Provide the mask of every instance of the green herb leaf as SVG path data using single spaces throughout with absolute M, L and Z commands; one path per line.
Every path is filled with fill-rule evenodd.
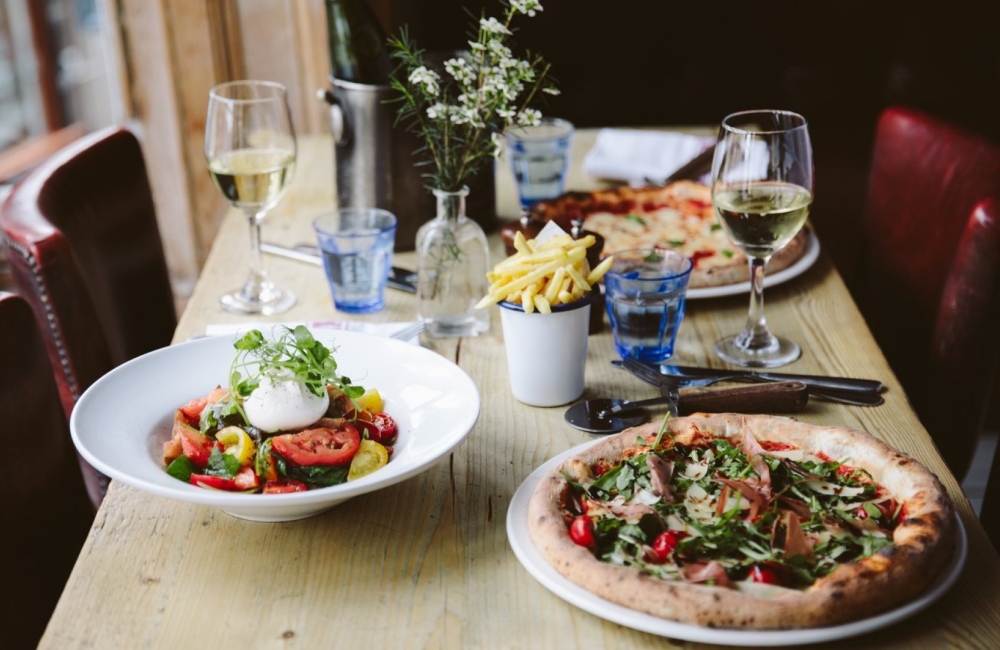
M 640 216 L 636 214 L 629 214 L 624 217 L 625 220 L 632 221 L 641 225 L 645 226 L 646 224 L 645 220 Z
M 190 459 L 182 455 L 173 460 L 166 470 L 169 475 L 177 479 L 186 483 L 190 483 L 190 476 L 197 471 L 197 467 Z
M 734 254 L 734 251 L 728 249 L 724 249 L 720 251 L 722 255 L 727 258 L 732 258 Z
M 676 247 L 680 247 L 685 245 L 685 240 L 669 240 L 668 242 L 671 246 Z
M 867 502 L 863 504 L 863 508 L 867 515 L 873 519 L 879 519 L 882 515 L 880 509 L 871 502 Z
M 213 446 L 209 459 L 203 474 L 224 478 L 234 478 L 240 469 L 240 461 L 232 455 L 223 453 L 217 446 Z
M 719 224 L 712 224 L 710 228 L 710 232 L 715 232 L 721 230 L 722 226 Z
M 278 454 L 274 454 L 278 472 L 280 476 L 301 481 L 313 487 L 327 487 L 345 482 L 349 471 L 349 466 L 299 466 L 289 462 Z

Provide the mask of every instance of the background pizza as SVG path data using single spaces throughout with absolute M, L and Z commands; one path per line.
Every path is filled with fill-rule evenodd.
M 749 281 L 749 270 L 747 256 L 732 243 L 718 222 L 712 205 L 710 189 L 705 185 L 690 181 L 679 181 L 663 187 L 632 188 L 626 187 L 588 192 L 571 192 L 549 201 L 538 202 L 532 208 L 531 217 L 543 221 L 555 221 L 568 231 L 574 220 L 583 219 L 584 229 L 602 235 L 605 240 L 602 255 L 610 255 L 623 250 L 654 247 L 675 250 L 691 258 L 695 264 L 689 284 L 691 288 L 719 287 Z M 767 268 L 768 273 L 779 271 L 797 262 L 804 254 L 807 235 L 804 229 L 786 246 L 771 258 Z

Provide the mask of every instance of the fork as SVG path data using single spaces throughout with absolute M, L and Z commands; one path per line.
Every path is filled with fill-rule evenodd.
M 681 378 L 663 374 L 634 359 L 624 359 L 620 365 L 642 380 L 656 387 L 668 386 L 676 389 L 692 387 L 706 387 L 731 378 L 724 375 L 720 375 L 702 378 Z
M 425 328 L 425 324 L 422 320 L 402 328 L 390 334 L 389 338 L 403 341 L 407 341 L 422 332 Z
M 685 387 L 706 387 L 718 382 L 737 379 L 746 381 L 746 377 L 739 375 L 726 375 L 723 370 L 719 375 L 701 378 L 680 378 L 664 374 L 634 359 L 624 359 L 620 365 L 644 381 L 658 387 L 665 385 L 676 388 Z M 810 396 L 820 400 L 862 406 L 873 406 L 883 404 L 884 400 L 881 395 L 840 392 L 830 389 L 821 389 L 810 386 L 808 390 Z M 757 382 L 768 382 L 762 378 L 753 381 Z

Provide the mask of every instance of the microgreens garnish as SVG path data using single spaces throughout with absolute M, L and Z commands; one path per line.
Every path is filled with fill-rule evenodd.
M 350 378 L 338 374 L 337 365 L 331 350 L 315 339 L 306 327 L 300 325 L 294 328 L 282 327 L 281 335 L 273 340 L 267 340 L 259 330 L 251 330 L 233 344 L 238 351 L 231 365 L 229 389 L 232 396 L 240 403 L 257 388 L 263 376 L 277 376 L 300 383 L 316 396 L 323 397 L 328 385 L 336 387 L 353 399 L 362 396 L 365 388 L 351 384 Z

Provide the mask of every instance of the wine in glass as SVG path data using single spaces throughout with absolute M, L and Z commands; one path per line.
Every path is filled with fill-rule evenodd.
M 744 331 L 721 340 L 714 346 L 718 356 L 729 363 L 753 367 L 773 367 L 791 363 L 801 355 L 801 349 L 794 341 L 775 336 L 769 329 L 764 314 L 763 294 L 765 266 L 771 256 L 791 241 L 804 225 L 812 203 L 813 181 L 812 151 L 806 120 L 800 115 L 785 111 L 763 110 L 735 113 L 723 119 L 713 164 L 712 199 L 719 221 L 733 243 L 744 251 L 750 259 L 751 295 L 747 322 Z
M 250 225 L 249 277 L 241 288 L 220 298 L 223 309 L 242 314 L 276 314 L 289 310 L 297 298 L 289 291 L 276 288 L 267 278 L 260 249 L 260 229 L 266 212 L 279 201 L 293 174 L 296 156 L 296 142 L 287 101 L 287 90 L 282 84 L 264 81 L 235 81 L 216 86 L 211 90 L 206 124 L 205 151 L 209 171 L 214 183 L 230 203 L 244 212 Z

